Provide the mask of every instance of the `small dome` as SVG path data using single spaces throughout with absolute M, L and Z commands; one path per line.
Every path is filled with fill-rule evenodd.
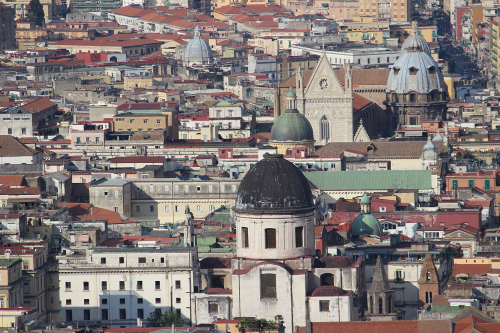
M 393 65 L 390 72 L 387 85 L 387 92 L 394 92 L 398 94 L 406 94 L 411 92 L 427 94 L 433 91 L 445 92 L 447 88 L 440 70 L 437 64 L 431 56 L 424 52 L 419 50 L 409 50 L 403 54 Z
M 270 214 L 291 213 L 314 210 L 316 207 L 314 203 L 310 187 L 307 179 L 296 166 L 278 154 L 266 154 L 263 159 L 250 169 L 242 180 L 239 187 L 236 200 L 236 204 L 234 208 L 235 212 L 249 213 Z
M 306 118 L 295 109 L 288 109 L 281 115 L 280 115 L 274 123 L 271 130 L 271 141 L 290 141 L 295 142 L 310 141 L 314 141 L 313 130 L 309 120 Z
M 440 131 L 438 128 L 436 136 L 433 136 L 435 137 L 431 140 L 434 142 L 442 142 L 444 139 L 442 135 L 441 136 Z
M 413 30 L 413 34 L 405 39 L 401 49 L 401 54 L 402 54 L 406 53 L 408 48 L 417 48 L 429 55 L 431 55 L 431 51 L 429 45 L 425 39 L 419 34 L 417 25 L 415 25 Z
M 208 42 L 204 40 L 201 36 L 201 29 L 197 26 L 195 29 L 195 36 L 187 45 L 185 49 L 183 57 L 183 61 L 187 64 L 200 64 L 200 65 L 213 63 L 213 53 L 211 48 Z
M 361 197 L 360 202 L 362 204 L 369 204 L 371 203 L 371 199 L 366 193 Z
M 287 94 L 286 97 L 296 98 L 297 97 L 295 93 L 294 93 L 292 88 L 290 86 L 290 90 Z
M 371 214 L 360 214 L 353 222 L 351 225 L 351 236 L 360 236 L 364 234 L 373 235 L 379 236 L 382 235 L 382 231 L 381 226 L 377 219 Z
M 316 288 L 310 293 L 310 297 L 330 297 L 343 296 L 347 294 L 347 292 L 341 288 L 340 287 L 332 286 L 321 286 Z
M 436 146 L 433 143 L 430 137 L 428 137 L 428 141 L 427 142 L 422 149 L 424 151 L 432 150 L 432 151 L 436 150 Z

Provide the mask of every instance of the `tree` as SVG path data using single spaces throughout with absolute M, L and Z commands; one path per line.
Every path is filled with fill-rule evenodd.
M 41 5 L 40 0 L 30 0 L 29 7 L 29 9 L 27 13 L 27 19 L 29 22 L 33 22 L 37 25 L 35 26 L 43 27 L 45 23 L 45 14 L 43 10 L 43 6 Z
M 169 311 L 165 311 L 162 315 L 161 311 L 152 311 L 147 319 L 148 327 L 169 327 L 173 324 L 176 326 L 181 326 L 185 324 L 184 320 L 183 320 L 179 314 Z

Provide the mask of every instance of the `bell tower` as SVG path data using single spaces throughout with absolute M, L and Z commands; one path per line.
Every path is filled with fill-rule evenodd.
M 390 288 L 387 276 L 382 263 L 381 257 L 379 255 L 377 258 L 375 269 L 371 285 L 367 293 L 368 309 L 366 315 L 366 321 L 384 321 L 397 320 L 397 316 L 394 310 L 395 295 L 395 291 Z
M 418 281 L 419 285 L 419 295 L 420 305 L 424 306 L 427 304 L 432 304 L 433 300 L 433 297 L 440 294 L 440 283 L 436 268 L 430 254 L 427 254 L 424 259 L 421 272 L 420 277 Z

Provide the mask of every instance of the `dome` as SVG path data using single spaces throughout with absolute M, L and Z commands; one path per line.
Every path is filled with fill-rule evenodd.
M 433 91 L 437 91 L 442 92 L 446 91 L 446 86 L 441 72 L 437 64 L 431 56 L 420 50 L 415 50 L 409 49 L 398 59 L 392 67 L 389 76 L 387 86 L 387 92 L 394 92 L 398 94 L 405 94 L 411 92 L 427 94 Z
M 442 142 L 444 139 L 442 135 L 441 136 L 440 131 L 438 128 L 436 136 L 431 140 L 434 142 Z
M 431 55 L 431 51 L 429 45 L 425 39 L 418 33 L 418 29 L 417 25 L 414 25 L 413 32 L 413 34 L 405 39 L 401 49 L 401 54 L 402 54 L 406 53 L 408 48 L 418 48 L 430 56 Z
M 313 130 L 309 120 L 306 118 L 295 109 L 288 109 L 281 115 L 280 115 L 274 123 L 271 130 L 271 141 L 290 141 L 295 142 L 310 141 L 314 141 Z
M 364 234 L 373 235 L 379 236 L 382 235 L 382 231 L 381 226 L 377 219 L 371 214 L 360 214 L 353 222 L 351 225 L 351 236 L 360 236 Z
M 212 50 L 208 42 L 201 38 L 201 29 L 197 26 L 195 29 L 195 36 L 187 45 L 184 52 L 183 61 L 187 64 L 209 64 L 213 63 L 213 55 Z
M 436 146 L 433 143 L 430 137 L 429 137 L 427 142 L 422 149 L 424 151 L 432 150 L 432 151 L 436 150 Z
M 310 293 L 310 297 L 329 297 L 342 296 L 347 294 L 347 292 L 341 288 L 340 287 L 332 286 L 321 286 L 316 288 Z
M 293 91 L 291 87 L 290 86 L 290 90 L 287 94 L 286 97 L 296 98 L 297 97 L 295 93 Z
M 360 202 L 362 204 L 369 204 L 371 203 L 371 199 L 366 193 L 361 197 Z
M 291 213 L 305 211 L 311 211 L 316 208 L 308 181 L 298 168 L 279 154 L 266 154 L 263 159 L 250 169 L 242 180 L 239 187 L 236 200 L 236 204 L 234 208 L 236 212 L 249 213 L 270 214 Z

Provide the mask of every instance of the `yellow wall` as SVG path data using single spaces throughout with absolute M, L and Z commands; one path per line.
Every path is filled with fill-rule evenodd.
M 132 131 L 139 131 L 140 128 L 144 132 L 148 131 L 148 129 L 156 130 L 157 129 L 166 129 L 168 126 L 168 115 L 143 115 L 125 116 L 116 115 L 113 118 L 114 131 L 128 131 L 129 129 Z M 119 119 L 123 119 L 123 121 L 119 121 Z
M 413 33 L 413 22 L 411 25 L 403 26 L 391 26 L 390 30 L 391 32 L 391 37 L 398 37 L 400 43 L 403 43 L 405 39 Z M 430 26 L 419 26 L 419 30 L 420 34 L 427 42 L 431 42 L 436 41 L 435 38 L 437 38 L 437 26 L 434 25 Z

